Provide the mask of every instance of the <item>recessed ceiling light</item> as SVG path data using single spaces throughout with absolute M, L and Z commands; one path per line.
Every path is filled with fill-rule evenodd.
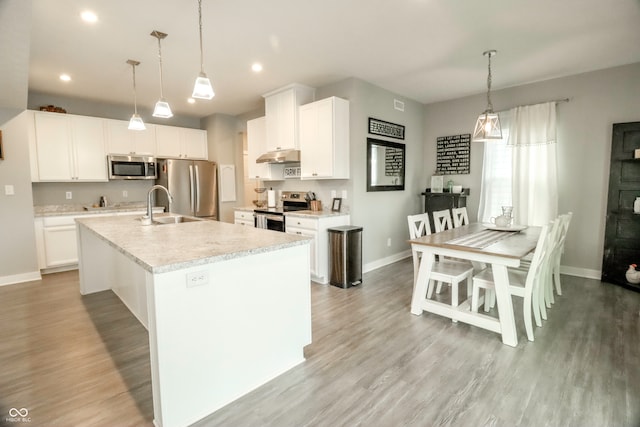
M 97 22 L 98 18 L 96 14 L 94 12 L 90 11 L 84 11 L 81 13 L 81 17 L 85 22 L 89 23 L 93 23 Z
M 263 67 L 262 64 L 258 63 L 254 63 L 251 68 L 252 68 L 253 71 L 257 73 L 262 71 Z
M 66 82 L 71 81 L 71 77 L 67 74 L 62 74 L 59 76 L 60 80 L 61 80 Z
M 193 98 L 188 98 L 187 101 L 188 103 L 193 104 L 197 101 Z

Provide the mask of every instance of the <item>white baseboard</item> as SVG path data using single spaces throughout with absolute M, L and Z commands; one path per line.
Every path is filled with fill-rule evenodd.
M 24 273 L 15 275 L 5 276 L 0 276 L 0 286 L 10 285 L 30 281 L 41 280 L 41 276 L 39 271 L 33 271 L 35 272 Z
M 387 265 L 393 263 L 411 256 L 411 249 L 395 254 L 390 256 L 367 263 L 363 267 L 363 273 L 369 272 Z
M 601 280 L 601 270 L 597 270 L 587 269 L 575 267 L 565 266 L 561 266 L 560 269 L 561 274 L 565 274 L 567 275 L 580 277 L 592 279 Z

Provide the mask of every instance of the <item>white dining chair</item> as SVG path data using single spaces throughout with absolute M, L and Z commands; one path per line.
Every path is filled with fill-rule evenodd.
M 546 251 L 549 249 L 547 245 L 549 234 L 549 226 L 546 225 L 542 227 L 536 246 L 529 270 L 513 269 L 508 269 L 509 287 L 509 294 L 524 298 L 523 307 L 523 313 L 526 332 L 529 341 L 534 341 L 532 318 L 532 310 L 537 326 L 542 326 L 539 310 L 539 300 L 540 294 L 539 290 L 541 274 L 542 264 Z M 495 292 L 495 286 L 491 269 L 486 269 L 473 277 L 473 284 L 471 310 L 477 313 L 480 300 L 479 292 L 480 288 L 485 289 L 485 311 L 488 311 L 487 302 L 487 290 Z
M 449 229 L 453 228 L 452 221 L 451 213 L 448 208 L 444 210 L 433 211 L 432 215 L 433 215 L 434 227 L 435 233 L 440 232 Z
M 452 208 L 451 213 L 452 211 L 453 227 L 456 228 L 465 225 L 469 224 L 468 213 L 466 207 L 462 207 L 458 208 Z
M 572 218 L 573 212 L 568 212 L 568 213 L 561 215 L 562 224 L 561 225 L 559 239 L 556 252 L 554 253 L 552 262 L 553 264 L 553 282 L 555 285 L 555 290 L 558 295 L 562 295 L 562 292 L 560 278 L 560 266 L 562 254 L 564 253 L 564 246 L 567 234 Z
M 451 302 L 452 306 L 458 306 L 458 289 L 461 282 L 466 281 L 467 287 L 467 294 L 469 295 L 471 291 L 471 280 L 473 276 L 473 268 L 470 264 L 456 261 L 439 259 L 441 260 L 434 262 L 431 273 L 429 277 L 429 284 L 427 288 L 427 297 L 430 299 L 433 293 L 434 284 L 437 283 L 439 289 L 435 292 L 440 293 L 442 283 L 448 283 L 451 287 Z M 423 214 L 411 215 L 407 216 L 409 229 L 410 239 L 414 239 L 431 234 L 428 212 Z M 414 290 L 416 284 L 420 262 L 420 253 L 412 248 L 412 252 L 414 271 Z

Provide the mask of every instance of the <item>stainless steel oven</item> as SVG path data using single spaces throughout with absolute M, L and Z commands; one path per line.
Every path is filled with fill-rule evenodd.
M 256 228 L 260 228 L 283 232 L 286 230 L 286 219 L 285 212 L 304 210 L 309 210 L 309 204 L 305 197 L 307 192 L 299 192 L 283 191 L 280 201 L 282 206 L 274 208 L 259 208 L 254 210 L 254 222 Z

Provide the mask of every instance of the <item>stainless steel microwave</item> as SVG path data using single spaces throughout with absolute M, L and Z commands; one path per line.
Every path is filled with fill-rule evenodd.
M 109 179 L 114 180 L 122 179 L 125 180 L 138 180 L 142 179 L 155 180 L 157 177 L 156 159 L 151 156 L 138 156 L 116 155 L 109 155 L 108 157 Z

